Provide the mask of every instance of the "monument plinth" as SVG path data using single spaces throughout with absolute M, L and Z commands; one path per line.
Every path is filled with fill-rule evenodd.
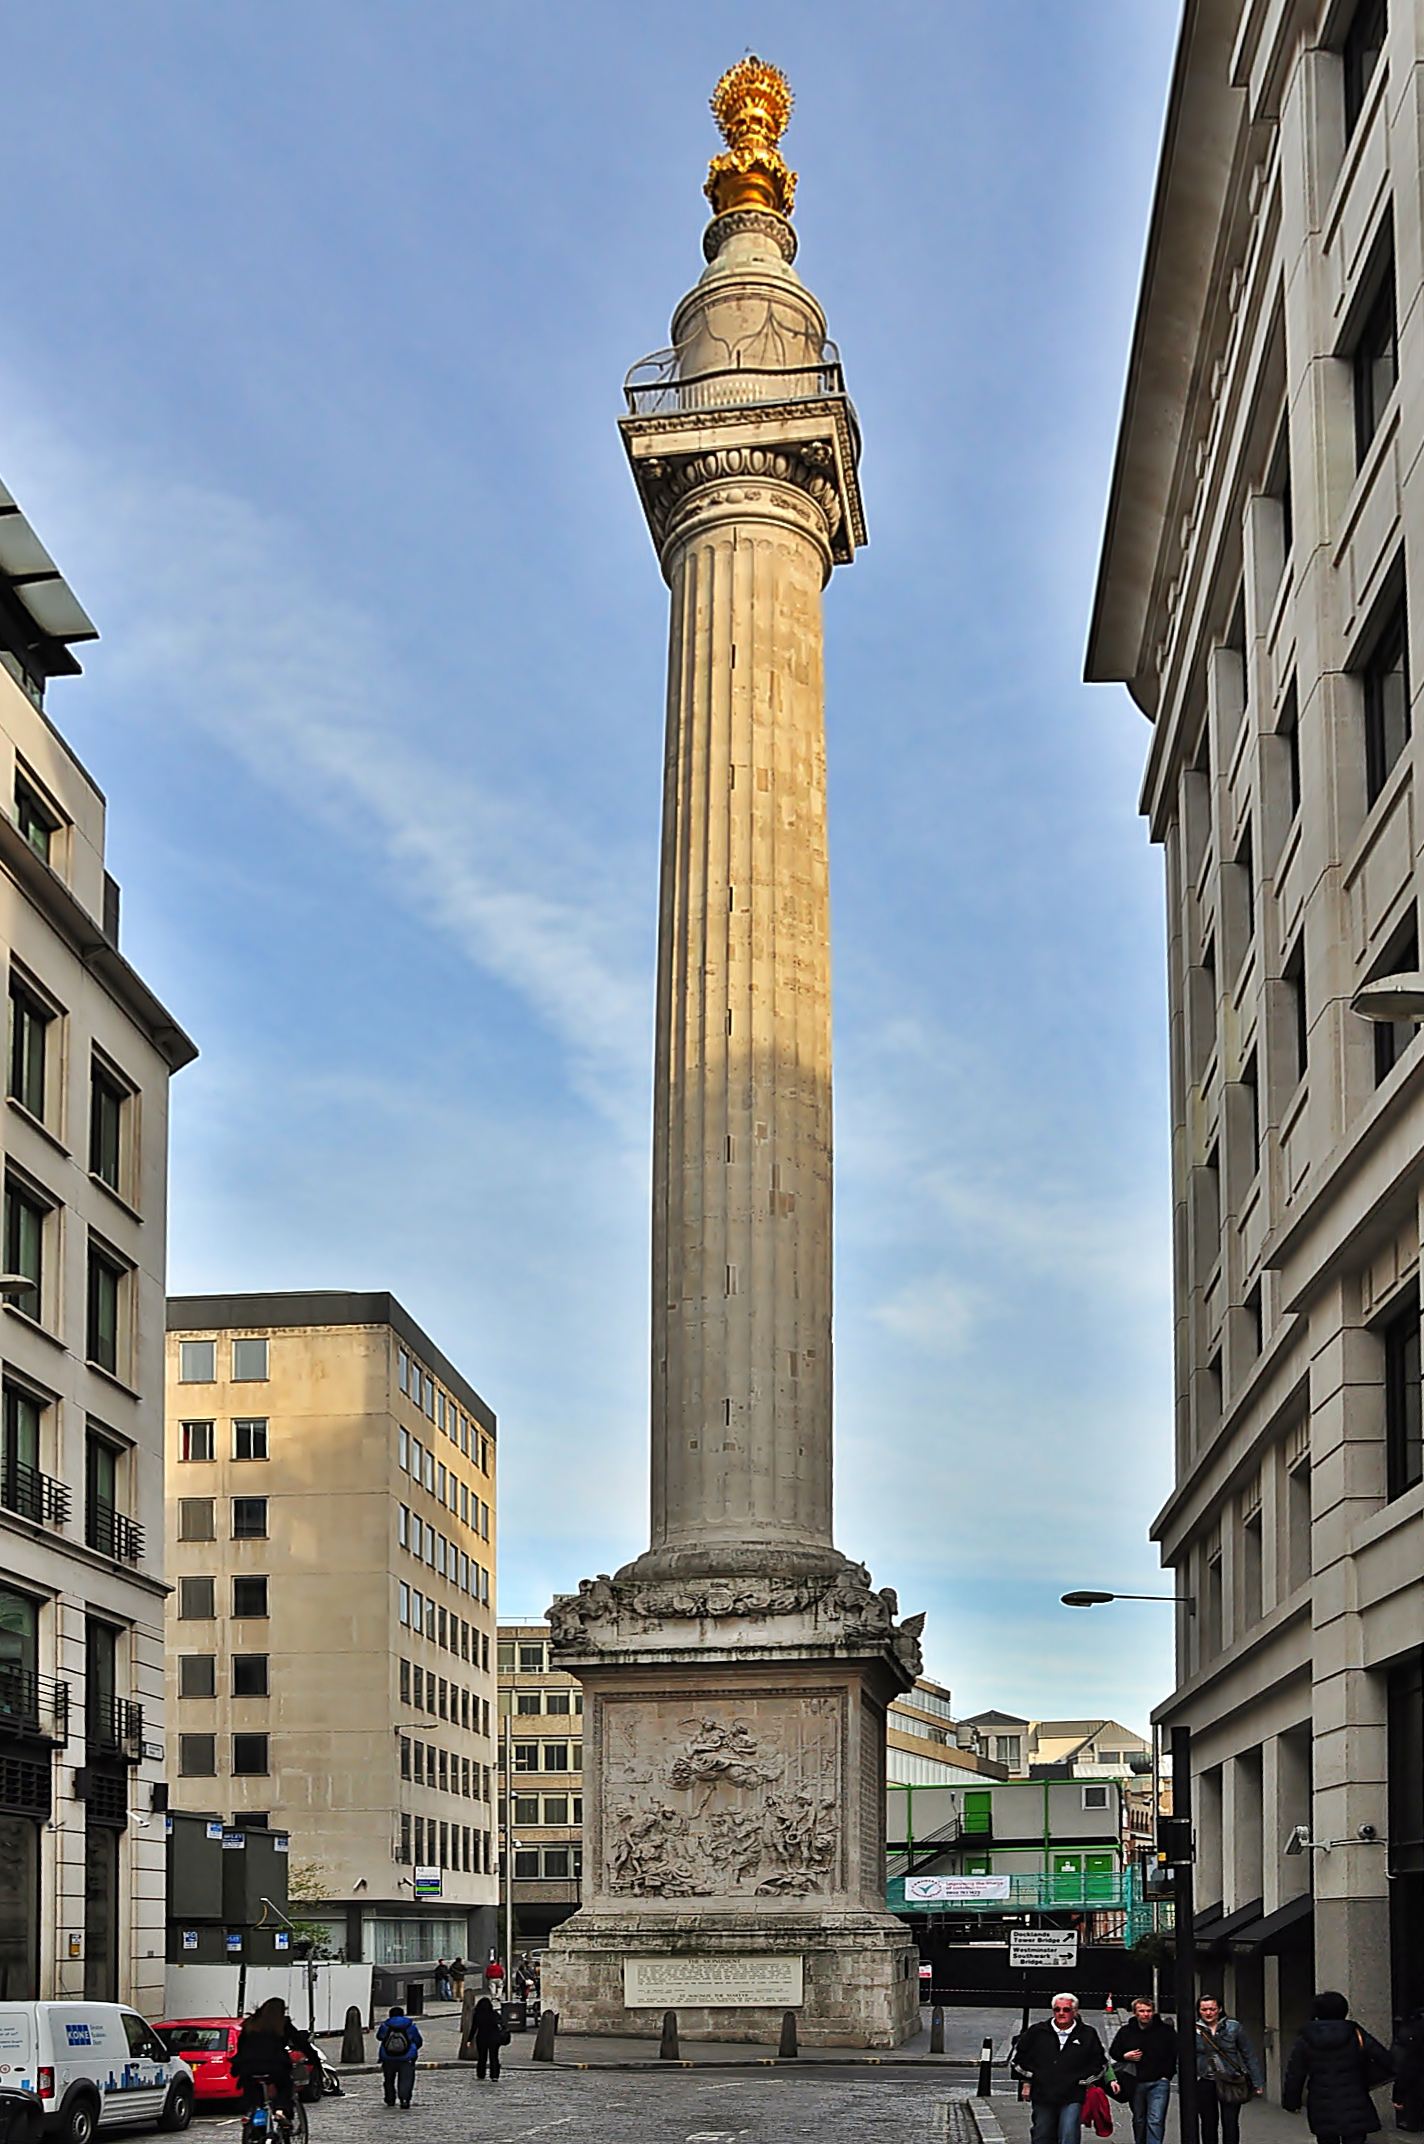
M 585 1689 L 584 1907 L 553 1934 L 544 1987 L 566 2030 L 653 2034 L 670 2006 L 687 2033 L 764 2041 L 795 2006 L 802 2044 L 896 2045 L 918 2026 L 918 1957 L 907 1929 L 884 1909 L 885 1707 L 919 1670 L 919 1617 L 896 1626 L 896 1599 L 832 1545 L 830 968 L 821 592 L 865 536 L 857 476 L 859 434 L 821 308 L 794 273 L 793 175 L 778 151 L 792 96 L 778 71 L 750 58 L 723 77 L 712 103 L 728 147 L 711 165 L 705 273 L 673 315 L 673 347 L 630 373 L 622 432 L 671 598 L 655 1070 L 651 1542 L 645 1555 L 550 1609 L 556 1659 Z

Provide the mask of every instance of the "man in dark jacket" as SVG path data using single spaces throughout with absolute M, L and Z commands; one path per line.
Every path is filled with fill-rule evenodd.
M 1317 1993 L 1312 2008 L 1312 2020 L 1302 2028 L 1289 2057 L 1283 2080 L 1282 2105 L 1289 2112 L 1298 2112 L 1304 2099 L 1309 2127 L 1321 2144 L 1347 2144 L 1347 2140 L 1360 2140 L 1381 2128 L 1381 2119 L 1370 2095 L 1371 2088 L 1393 2074 L 1392 2061 L 1382 2045 L 1349 2018 L 1347 1998 L 1336 1991 Z
M 1081 2144 L 1082 2106 L 1088 2086 L 1102 2077 L 1107 2059 L 1097 2032 L 1082 2021 L 1076 1996 L 1066 1992 L 1053 1997 L 1050 2019 L 1036 2022 L 1018 2039 L 1012 2064 L 1020 2082 L 1020 2098 L 1032 2099 L 1031 2144 Z
M 1109 2051 L 1118 2076 L 1112 2091 L 1130 2099 L 1135 2144 L 1162 2144 L 1171 2086 L 1177 2065 L 1177 2036 L 1172 2024 L 1157 2014 L 1151 2001 L 1140 1997 L 1133 2002 L 1131 2019 L 1113 2038 Z
M 385 2103 L 394 2106 L 398 2098 L 402 2108 L 408 2110 L 411 2103 L 418 2051 L 423 2043 L 421 2032 L 414 2021 L 399 2005 L 394 2005 L 377 2030 Z

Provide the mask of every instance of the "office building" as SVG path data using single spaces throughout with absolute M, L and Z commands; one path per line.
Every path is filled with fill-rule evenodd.
M 540 1948 L 553 1927 L 577 1910 L 581 1898 L 583 1830 L 583 1693 L 575 1677 L 551 1665 L 547 1622 L 501 1622 L 497 1636 L 501 1742 L 498 1761 L 501 1792 L 501 1834 L 512 1857 L 515 1950 Z M 504 1800 L 506 1745 L 513 1782 L 512 1811 Z M 504 1832 L 512 1814 L 512 1834 Z
M 1377 2033 L 1424 2001 L 1424 1446 L 1421 1442 L 1419 1269 L 1424 1107 L 1414 693 L 1424 556 L 1424 221 L 1419 116 L 1424 17 L 1404 0 L 1200 0 L 1184 10 L 1133 345 L 1087 664 L 1090 679 L 1123 681 L 1149 723 L 1142 806 L 1165 861 L 1175 1257 L 1175 1484 L 1154 1529 L 1178 1593 L 1176 1687 L 1158 1717 L 1192 1732 L 1198 1899 L 1207 1982 L 1269 2047 L 1272 2083 L 1315 1986 L 1348 1989 L 1354 2014 Z
M 3 1440 L 0 1444 L 0 1996 L 160 2001 L 164 1981 L 162 1376 L 169 1080 L 197 1051 L 119 951 L 119 889 L 105 869 L 106 800 L 45 711 L 47 681 L 79 670 L 71 649 L 95 631 L 10 494 L 0 490 L 0 931 L 8 973 L 9 1029 L 4 1149 Z
M 330 1949 L 354 1962 L 401 1966 L 489 1955 L 498 1892 L 495 1802 L 495 1419 L 489 1407 L 390 1294 L 320 1292 L 172 1297 L 168 1304 L 169 1699 L 175 1726 L 174 1806 L 218 1810 L 237 1828 L 270 1825 L 289 1833 L 294 1895 L 306 1894 L 302 1918 L 325 1923 Z

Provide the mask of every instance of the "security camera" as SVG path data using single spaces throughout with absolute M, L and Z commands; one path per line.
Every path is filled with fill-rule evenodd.
M 1362 1841 L 1369 1842 L 1376 1840 L 1378 1835 L 1376 1828 L 1373 1824 L 1365 1823 L 1358 1827 L 1357 1837 Z
M 1299 1856 L 1305 1852 L 1310 1843 L 1310 1833 L 1308 1824 L 1301 1823 L 1293 1827 L 1285 1842 L 1284 1853 L 1289 1856 Z

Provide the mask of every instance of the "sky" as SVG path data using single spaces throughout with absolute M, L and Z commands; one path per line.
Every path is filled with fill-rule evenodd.
M 1171 1682 L 1167 1609 L 1063 1610 L 1065 1588 L 1166 1591 L 1147 1530 L 1171 1483 L 1170 1256 L 1161 865 L 1136 810 L 1148 728 L 1122 691 L 1079 682 L 1175 28 L 1177 0 L 731 0 L 719 9 L 499 0 L 53 1 L 5 13 L 5 302 L 0 308 L 0 470 L 103 634 L 47 706 L 109 797 L 109 865 L 123 885 L 124 949 L 202 1049 L 173 1088 L 170 1283 L 174 1290 L 391 1288 L 500 1417 L 500 1612 L 523 1616 L 646 1546 L 650 1071 L 666 595 L 620 448 L 621 383 L 700 271 L 713 84 L 749 48 L 789 73 L 801 273 L 827 310 L 862 424 L 869 545 L 826 591 L 836 1068 L 837 1542 L 927 1618 L 926 1663 L 963 1709 L 1145 1721 Z

